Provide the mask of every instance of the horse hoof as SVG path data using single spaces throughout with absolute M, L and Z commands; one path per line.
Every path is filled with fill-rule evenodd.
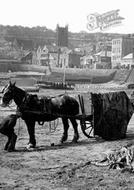
M 4 150 L 7 151 L 8 149 L 7 145 L 6 147 L 5 145 Z
M 15 149 L 11 148 L 9 148 L 8 147 L 7 152 L 15 152 Z
M 77 143 L 79 138 L 79 135 L 77 135 L 73 137 L 72 143 Z
M 65 142 L 61 140 L 60 139 L 59 144 L 63 144 Z
M 77 140 L 76 138 L 72 140 L 72 143 L 78 143 L 78 138 Z
M 74 140 L 72 140 L 72 143 L 78 143 L 78 141 Z
M 51 143 L 51 146 L 55 146 L 55 144 L 53 143 Z
M 33 150 L 35 147 L 33 144 L 29 143 L 26 147 L 27 150 Z
M 67 136 L 63 136 L 60 141 L 61 145 L 62 144 L 67 140 Z

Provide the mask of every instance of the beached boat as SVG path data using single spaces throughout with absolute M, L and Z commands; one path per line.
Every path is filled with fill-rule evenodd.
M 38 81 L 38 83 L 36 84 L 39 88 L 48 89 L 61 89 L 72 90 L 76 87 L 74 86 L 76 85 L 67 83 L 55 82 L 47 82 L 49 81 L 46 82 L 42 81 Z

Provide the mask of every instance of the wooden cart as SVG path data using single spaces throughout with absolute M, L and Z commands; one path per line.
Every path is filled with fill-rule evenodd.
M 86 97 L 81 94 L 78 95 L 78 96 L 81 112 L 81 114 L 76 118 L 80 120 L 80 123 L 82 131 L 85 136 L 89 138 L 93 138 L 94 136 L 94 115 L 93 106 L 92 102 L 91 95 L 87 94 L 88 100 L 89 101 L 85 101 L 84 98 L 84 97 Z M 88 112 L 87 109 L 84 108 L 87 107 L 88 107 Z

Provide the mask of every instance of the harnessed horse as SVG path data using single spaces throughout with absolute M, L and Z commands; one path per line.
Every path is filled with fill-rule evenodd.
M 18 87 L 13 83 L 9 82 L 9 84 L 3 89 L 2 106 L 4 107 L 9 105 L 11 100 L 13 99 L 17 106 L 17 110 L 20 114 L 20 117 L 25 121 L 27 128 L 29 136 L 29 139 L 28 148 L 33 148 L 36 146 L 35 131 L 35 123 L 38 122 L 43 122 L 56 120 L 57 118 L 61 117 L 63 125 L 63 130 L 64 128 L 63 134 L 61 139 L 61 143 L 65 142 L 67 140 L 68 134 L 69 125 L 68 118 L 71 122 L 74 130 L 74 136 L 72 141 L 76 143 L 79 139 L 78 126 L 77 122 L 75 118 L 76 115 L 79 114 L 79 105 L 76 99 L 66 94 L 61 95 L 54 97 L 50 97 L 44 96 L 40 98 L 37 95 L 28 93 L 24 90 Z

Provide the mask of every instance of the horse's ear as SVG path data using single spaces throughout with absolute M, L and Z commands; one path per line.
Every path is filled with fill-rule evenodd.
M 10 79 L 9 83 L 11 86 L 15 86 L 16 82 L 16 80 L 13 84 Z
M 16 81 L 11 85 L 15 86 L 16 85 Z

